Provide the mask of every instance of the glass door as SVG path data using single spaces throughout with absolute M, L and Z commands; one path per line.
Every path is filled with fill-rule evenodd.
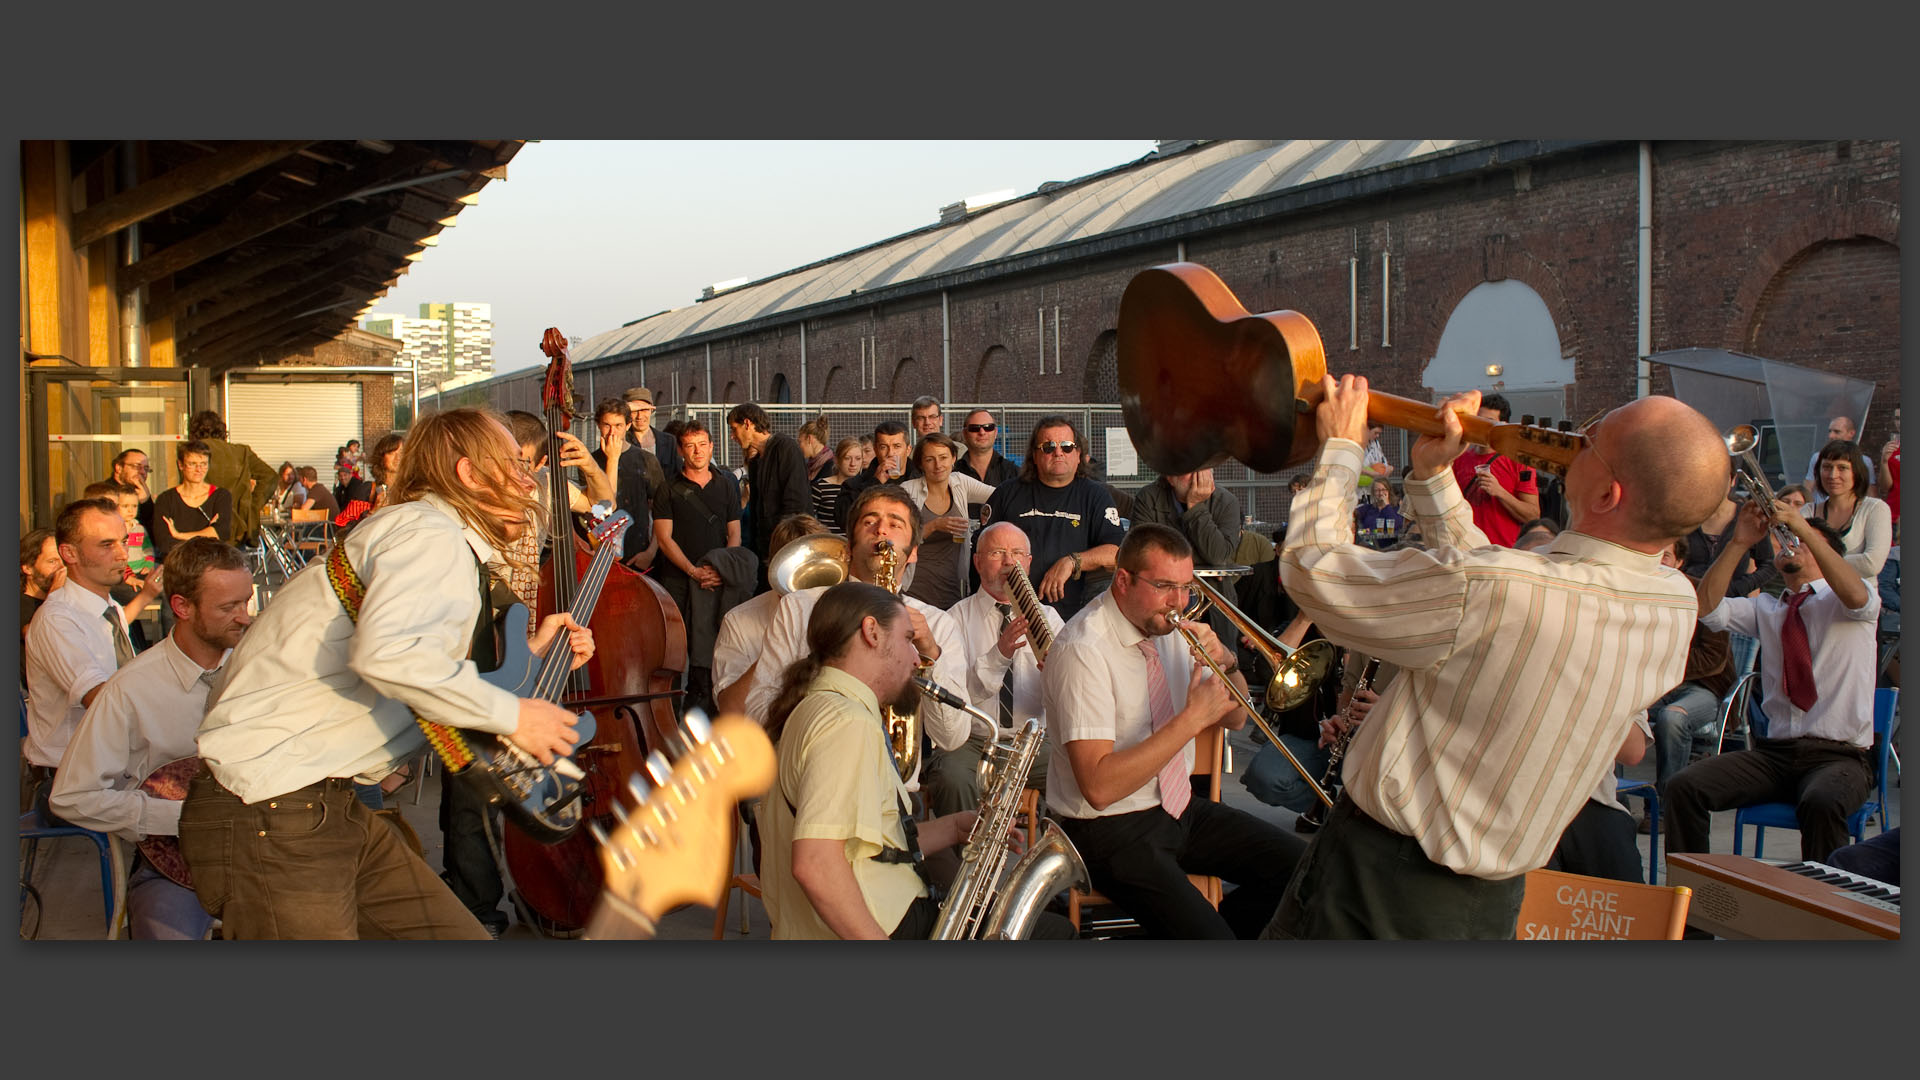
M 51 527 L 59 508 L 78 496 L 88 484 L 111 478 L 111 461 L 125 449 L 139 449 L 148 455 L 153 469 L 147 481 L 154 491 L 174 483 L 174 447 L 186 438 L 188 421 L 197 400 L 204 400 L 205 372 L 198 369 L 160 368 L 62 367 L 29 367 L 31 489 L 27 500 L 31 527 Z

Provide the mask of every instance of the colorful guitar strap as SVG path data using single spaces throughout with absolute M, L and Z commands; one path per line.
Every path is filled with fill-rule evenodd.
M 360 606 L 365 594 L 365 586 L 346 558 L 343 543 L 336 543 L 329 552 L 326 567 L 328 580 L 350 620 L 357 624 Z M 457 728 L 425 720 L 415 713 L 414 718 L 425 734 L 428 741 L 451 773 L 458 773 L 471 765 L 475 757 L 466 739 Z M 482 618 L 486 615 L 483 604 Z

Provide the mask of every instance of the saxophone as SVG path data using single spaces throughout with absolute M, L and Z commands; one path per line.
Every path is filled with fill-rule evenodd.
M 1029 626 L 1025 633 L 1037 663 L 1043 661 L 1052 643 L 1052 633 L 1040 601 L 1027 574 L 1021 566 L 1016 563 L 1007 567 L 1004 576 L 1005 588 Z
M 1046 819 L 1040 837 L 1002 880 L 1021 796 L 1043 737 L 1038 719 L 1028 719 L 1018 732 L 996 739 L 988 754 L 994 761 L 991 786 L 983 793 L 981 809 L 965 845 L 962 860 L 930 937 L 934 940 L 1019 940 L 1027 937 L 1038 914 L 1051 897 L 1069 887 L 1086 889 L 1090 880 L 1082 859 L 1056 823 Z M 924 676 L 913 679 L 924 694 L 993 724 L 992 719 Z
M 886 705 L 883 709 L 883 718 L 893 761 L 902 780 L 911 780 L 919 770 L 922 727 L 917 701 L 914 710 L 902 711 Z M 890 540 L 881 539 L 876 543 L 875 553 L 878 560 L 875 584 L 891 593 L 898 594 L 901 587 L 899 572 L 900 555 Z M 929 675 L 933 663 L 923 659 L 916 674 L 923 677 Z
M 1349 723 L 1329 752 L 1328 764 L 1320 784 L 1336 800 L 1343 786 L 1341 764 L 1344 756 L 1357 730 L 1357 725 Z M 1339 715 L 1350 720 L 1354 702 L 1362 691 L 1369 690 L 1380 661 L 1378 657 L 1368 657 L 1346 706 Z M 1299 815 L 1301 820 L 1314 827 L 1324 826 L 1328 809 L 1327 804 L 1317 802 Z

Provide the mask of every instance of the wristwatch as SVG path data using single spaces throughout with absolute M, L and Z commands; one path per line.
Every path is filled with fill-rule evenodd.
M 1072 559 L 1075 569 L 1071 579 L 1078 580 L 1083 576 L 1083 568 L 1080 553 L 1074 552 L 1068 556 Z

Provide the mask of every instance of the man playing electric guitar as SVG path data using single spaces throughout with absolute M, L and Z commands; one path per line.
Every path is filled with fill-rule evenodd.
M 174 841 L 182 805 L 176 798 L 153 795 L 142 781 L 176 760 L 195 765 L 195 737 L 212 679 L 253 620 L 246 610 L 253 592 L 253 575 L 240 551 L 216 539 L 197 536 L 176 546 L 166 562 L 165 588 L 176 622 L 169 637 L 128 662 L 107 681 L 77 726 L 57 772 L 49 801 L 55 812 L 69 822 L 135 842 L 139 851 L 126 891 L 131 936 L 136 939 L 197 940 L 206 936 L 211 920 L 186 882 Z
M 487 568 L 541 513 L 512 437 L 498 416 L 484 409 L 454 409 L 416 423 L 385 503 L 344 540 L 346 562 L 362 587 L 356 617 L 346 610 L 325 561 L 297 575 L 281 589 L 215 681 L 197 745 L 205 766 L 191 786 L 180 820 L 181 846 L 203 906 L 222 919 L 227 938 L 488 938 L 487 931 L 397 833 L 354 798 L 353 781 L 376 782 L 426 740 L 420 721 L 500 735 L 545 765 L 570 752 L 578 737 L 575 714 L 548 701 L 518 697 L 483 680 L 470 651 L 493 648 Z M 594 652 L 591 634 L 563 613 L 544 620 L 532 646 L 543 653 L 566 628 L 574 667 L 584 664 Z

